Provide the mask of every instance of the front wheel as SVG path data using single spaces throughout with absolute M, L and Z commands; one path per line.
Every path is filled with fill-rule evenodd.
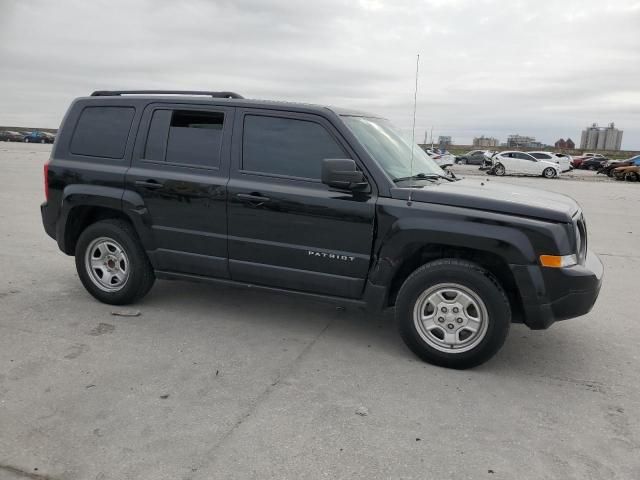
M 546 178 L 554 178 L 556 175 L 556 170 L 550 167 L 549 167 L 545 169 L 544 168 L 543 175 Z
M 153 269 L 140 243 L 132 226 L 126 221 L 115 219 L 109 219 L 92 224 L 83 231 L 78 240 L 75 252 L 75 261 L 78 274 L 86 290 L 97 299 L 104 303 L 115 305 L 122 305 L 132 303 L 141 298 L 149 291 L 155 280 Z
M 504 176 L 506 172 L 505 167 L 500 163 L 499 163 L 494 167 L 494 171 L 495 175 L 500 176 Z
M 511 321 L 510 305 L 500 284 L 489 272 L 474 263 L 457 259 L 442 259 L 427 263 L 412 273 L 400 289 L 396 304 L 396 318 L 400 335 L 411 350 L 424 361 L 447 368 L 464 369 L 474 367 L 487 361 L 501 348 L 507 336 Z

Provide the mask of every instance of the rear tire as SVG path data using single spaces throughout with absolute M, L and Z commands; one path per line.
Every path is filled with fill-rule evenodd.
M 545 169 L 544 168 L 542 175 L 546 178 L 553 178 L 556 176 L 557 172 L 553 168 L 549 167 Z
M 78 274 L 86 290 L 93 296 L 101 302 L 114 305 L 123 305 L 132 303 L 146 295 L 153 285 L 155 280 L 153 269 L 144 250 L 141 245 L 133 228 L 128 222 L 117 219 L 110 219 L 97 222 L 86 228 L 81 234 L 77 242 L 75 253 L 75 261 Z
M 408 347 L 421 359 L 432 364 L 455 369 L 464 369 L 474 367 L 487 361 L 503 346 L 509 330 L 511 321 L 510 304 L 502 288 L 494 276 L 476 264 L 468 261 L 456 259 L 442 259 L 427 263 L 413 272 L 402 285 L 396 301 L 396 320 L 400 335 Z

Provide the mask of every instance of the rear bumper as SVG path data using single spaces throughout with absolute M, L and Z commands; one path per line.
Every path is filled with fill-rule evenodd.
M 48 203 L 49 202 L 45 202 L 40 205 L 42 220 L 45 231 L 51 238 L 56 239 L 56 222 L 54 217 L 49 210 L 50 210 Z
M 556 321 L 572 318 L 587 314 L 592 308 L 598 296 L 602 283 L 604 268 L 599 258 L 593 252 L 588 252 L 585 263 L 574 267 L 554 269 L 535 266 L 524 266 L 512 265 L 511 268 L 521 293 L 524 319 L 524 323 L 531 329 L 546 329 Z

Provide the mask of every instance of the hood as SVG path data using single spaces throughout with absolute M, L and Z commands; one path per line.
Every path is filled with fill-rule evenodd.
M 481 180 L 464 179 L 454 182 L 448 182 L 444 181 L 439 184 L 429 184 L 420 189 L 412 188 L 412 200 L 418 202 L 440 204 L 542 219 L 559 222 L 571 222 L 573 217 L 579 209 L 577 202 L 570 197 L 557 193 L 509 184 L 491 181 L 487 179 Z M 394 188 L 391 193 L 393 198 L 407 199 L 409 188 Z

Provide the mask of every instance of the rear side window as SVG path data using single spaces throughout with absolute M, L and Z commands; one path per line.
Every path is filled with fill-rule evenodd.
M 169 110 L 156 110 L 153 114 L 146 143 L 144 158 L 148 160 L 165 161 L 169 163 L 214 168 L 219 166 L 224 122 L 224 113 L 207 111 Z
M 242 170 L 285 176 L 313 179 L 319 179 L 321 174 L 321 160 L 328 158 L 344 158 L 348 157 L 338 143 L 322 125 L 311 121 L 264 116 L 245 115 L 244 122 L 242 166 Z
M 83 108 L 72 138 L 70 148 L 71 154 L 117 159 L 123 159 L 128 136 L 135 113 L 135 109 L 131 107 L 96 106 Z

